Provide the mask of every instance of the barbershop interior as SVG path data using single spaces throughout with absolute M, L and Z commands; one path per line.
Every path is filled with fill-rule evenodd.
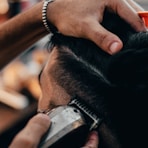
M 48 35 L 37 42 L 16 58 L 12 61 L 0 71 L 0 148 L 4 148 L 8 146 L 12 139 L 24 126 L 31 117 L 36 114 L 37 108 L 38 99 L 40 95 L 40 88 L 38 82 L 38 76 L 47 58 L 47 49 L 46 44 L 49 39 Z M 41 0 L 0 0 L 0 25 L 11 18 L 20 13 L 27 10 L 27 9 Z M 148 10 L 148 0 L 134 0 L 138 3 L 146 10 Z

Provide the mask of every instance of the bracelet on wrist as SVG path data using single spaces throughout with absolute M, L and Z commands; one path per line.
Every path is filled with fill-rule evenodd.
M 47 8 L 48 4 L 54 1 L 55 0 L 44 0 L 43 6 L 42 9 L 42 21 L 46 29 L 49 33 L 52 32 L 50 33 L 54 33 L 58 32 L 56 27 L 54 26 L 48 21 L 47 16 Z

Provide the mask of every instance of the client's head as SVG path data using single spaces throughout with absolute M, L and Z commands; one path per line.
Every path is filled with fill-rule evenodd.
M 146 106 L 148 95 L 148 33 L 136 33 L 131 27 L 118 17 L 111 14 L 106 14 L 103 24 L 106 28 L 115 33 L 122 39 L 124 46 L 121 52 L 111 56 L 104 52 L 92 42 L 87 40 L 64 36 L 60 34 L 53 35 L 50 41 L 51 45 L 49 59 L 44 67 L 40 76 L 40 82 L 42 94 L 39 104 L 39 109 L 51 109 L 59 105 L 67 104 L 74 95 L 78 96 L 84 100 L 95 109 L 103 121 L 99 128 L 100 142 L 100 148 L 140 147 L 144 146 L 147 147 L 146 133 L 148 132 L 146 114 L 147 116 L 147 104 Z

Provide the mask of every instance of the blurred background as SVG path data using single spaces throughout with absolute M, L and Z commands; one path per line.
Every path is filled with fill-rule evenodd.
M 47 54 L 46 43 L 49 39 L 49 36 L 47 36 L 42 39 L 27 49 L 27 51 L 23 53 L 11 62 L 5 68 L 0 71 L 0 148 L 7 148 L 14 135 L 21 129 L 22 129 L 30 117 L 36 114 L 37 104 L 38 99 L 40 95 L 40 88 L 38 84 L 38 75 L 41 69 L 47 58 Z M 41 0 L 0 0 L 0 24 L 1 24 L 19 13 L 23 12 L 36 3 Z M 146 10 L 148 10 L 148 0 L 134 0 L 137 2 Z
M 34 44 L 23 53 L 11 62 L 0 71 L 0 148 L 7 148 L 11 140 L 18 131 L 25 125 L 29 118 L 36 114 L 37 106 L 37 102 L 40 95 L 40 88 L 38 84 L 38 74 L 39 74 L 43 64 L 45 63 L 47 56 L 47 50 L 46 43 L 49 39 L 49 35 Z M 22 12 L 27 10 L 30 7 L 40 1 L 38 0 L 0 0 L 0 25 L 9 19 Z M 37 12 L 40 13 L 42 12 Z
M 133 0 L 135 1 L 141 5 L 145 10 L 148 10 L 148 1 L 146 0 Z

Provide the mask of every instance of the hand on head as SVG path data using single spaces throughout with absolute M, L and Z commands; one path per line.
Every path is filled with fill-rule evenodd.
M 143 22 L 139 16 L 138 17 L 137 11 L 139 11 L 143 10 L 142 8 L 133 1 L 131 0 L 95 0 L 91 1 L 89 0 L 83 0 L 67 1 L 63 2 L 62 0 L 56 0 L 49 5 L 48 15 L 47 15 L 51 23 L 53 23 L 58 29 L 62 34 L 67 35 L 78 37 L 81 37 L 89 39 L 93 41 L 100 47 L 105 51 L 111 54 L 118 52 L 122 47 L 122 41 L 114 34 L 102 27 L 100 23 L 101 23 L 103 18 L 103 14 L 105 10 L 106 9 L 113 12 L 118 14 L 119 16 L 125 20 L 137 31 L 146 31 L 146 29 Z

